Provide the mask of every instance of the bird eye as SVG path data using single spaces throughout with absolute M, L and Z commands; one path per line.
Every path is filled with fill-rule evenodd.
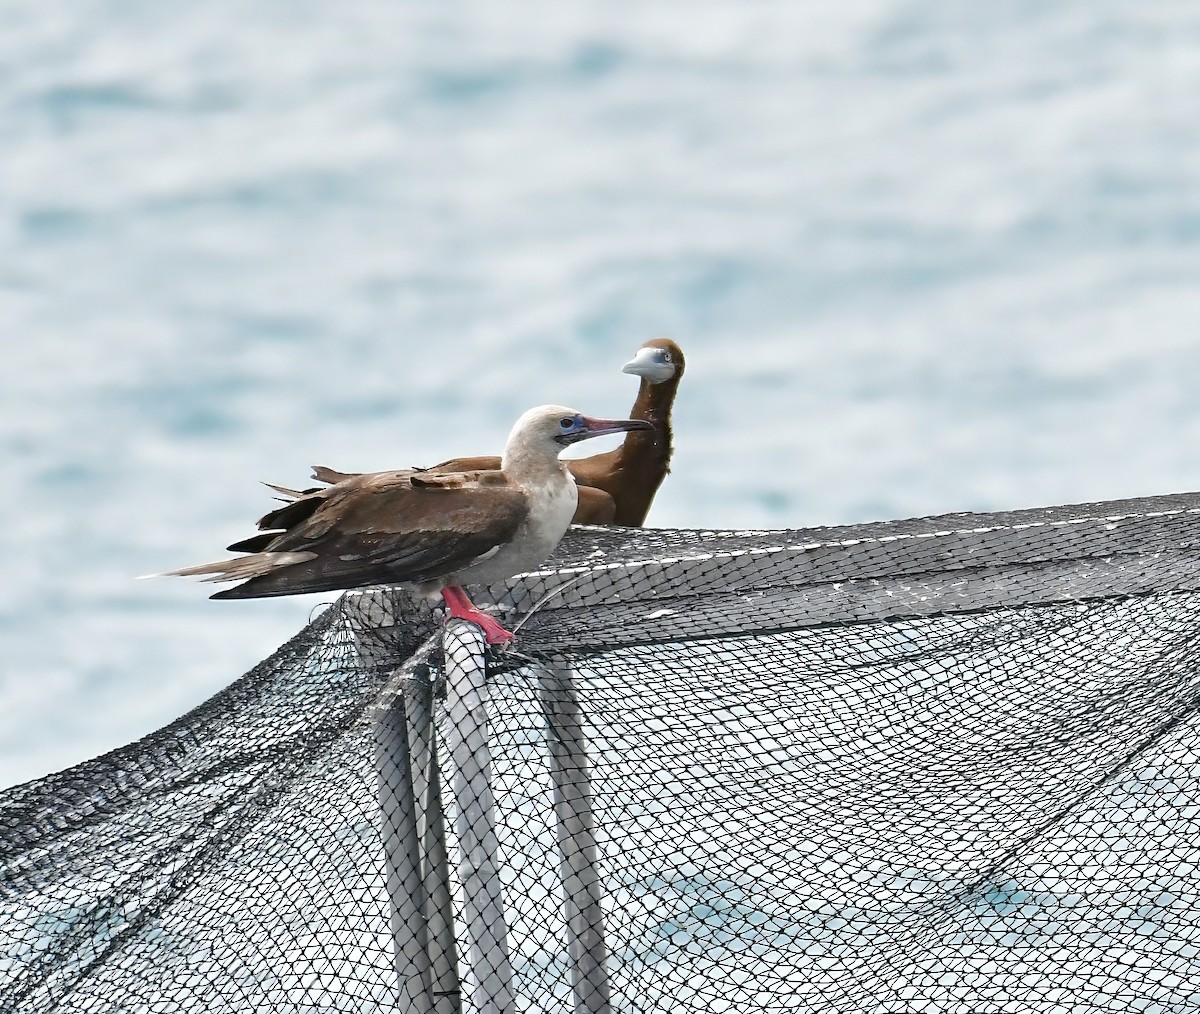
M 575 419 L 572 417 L 563 417 L 560 421 L 560 428 L 565 431 L 568 431 L 574 428 L 575 424 Z
M 668 363 L 672 362 L 672 355 L 669 351 L 664 350 L 662 354 L 662 358 L 664 362 Z

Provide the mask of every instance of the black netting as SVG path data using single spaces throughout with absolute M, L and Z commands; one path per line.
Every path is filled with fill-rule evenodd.
M 198 710 L 139 744 L 0 796 L 0 1009 L 7 1011 L 213 1011 L 946 1012 L 1200 1012 L 1200 554 L 1200 496 L 802 532 L 572 531 L 551 566 L 491 592 L 511 626 L 528 613 L 513 650 L 485 658 L 475 628 L 458 621 L 443 635 L 435 612 L 401 594 L 347 595 L 274 656 Z

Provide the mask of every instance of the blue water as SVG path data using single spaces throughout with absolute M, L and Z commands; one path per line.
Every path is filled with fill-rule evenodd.
M 1094 0 L 993 4 L 844 0 L 838 4 L 669 2 L 490 5 L 479 0 L 337 4 L 275 0 L 175 5 L 147 0 L 48 2 L 0 6 L 0 439 L 7 482 L 0 517 L 0 785 L 36 776 L 142 736 L 223 687 L 301 626 L 318 600 L 216 604 L 185 582 L 133 582 L 133 575 L 212 558 L 270 503 L 258 480 L 299 483 L 313 461 L 360 470 L 498 449 L 511 421 L 530 404 L 559 401 L 598 415 L 623 412 L 634 388 L 618 368 L 643 339 L 669 333 L 691 360 L 679 400 L 676 466 L 651 515 L 662 526 L 783 527 L 1153 494 L 1200 487 L 1200 8 L 1191 2 Z

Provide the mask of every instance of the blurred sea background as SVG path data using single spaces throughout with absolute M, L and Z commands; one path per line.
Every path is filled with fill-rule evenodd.
M 171 720 L 236 678 L 298 629 L 324 598 L 214 604 L 203 585 L 133 581 L 134 575 L 217 558 L 272 502 L 258 480 L 302 484 L 312 462 L 353 470 L 403 466 L 498 449 L 519 412 L 547 400 L 610 416 L 627 411 L 636 385 L 618 370 L 645 338 L 672 335 L 690 357 L 676 410 L 677 456 L 650 518 L 659 527 L 784 528 L 1175 492 L 1200 488 L 1200 6 L 1179 0 L 749 2 L 483 4 L 480 0 L 249 0 L 183 5 L 137 0 L 0 4 L 0 436 L 6 480 L 0 518 L 0 785 L 24 781 L 128 742 Z

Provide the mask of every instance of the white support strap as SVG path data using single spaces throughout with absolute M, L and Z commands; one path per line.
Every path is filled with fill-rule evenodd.
M 468 965 L 472 980 L 471 1008 L 481 1014 L 511 1014 L 515 1009 L 511 965 L 500 878 L 486 706 L 488 697 L 484 635 L 477 625 L 455 618 L 446 625 L 444 641 L 448 720 L 445 740 L 454 767 L 453 790 L 457 805 L 457 832 L 460 858 L 459 879 L 463 893 L 463 914 L 468 942 Z

